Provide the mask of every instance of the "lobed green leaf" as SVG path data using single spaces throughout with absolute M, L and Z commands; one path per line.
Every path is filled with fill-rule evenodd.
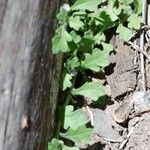
M 134 36 L 134 32 L 133 34 L 132 30 L 129 29 L 121 24 L 118 26 L 116 33 L 117 32 L 119 34 L 119 38 L 125 41 L 126 42 L 127 42 Z
M 68 44 L 69 41 L 72 41 L 72 37 L 71 36 L 66 30 L 64 26 L 62 26 L 64 25 L 60 26 L 57 30 L 55 35 L 52 40 L 52 47 L 53 45 L 52 50 L 54 54 L 56 54 L 60 52 L 69 52 L 70 50 Z
M 58 16 L 56 16 L 60 24 L 65 24 L 67 22 L 68 16 L 68 12 L 62 7 L 61 6 L 60 11 L 57 15 Z
M 71 69 L 72 69 L 76 68 L 80 66 L 80 63 L 77 57 L 73 57 L 72 59 L 68 59 L 66 63 L 66 66 L 70 68 Z
M 84 143 L 88 143 L 91 137 L 92 133 L 92 129 L 90 128 L 86 128 L 86 126 L 81 126 L 79 127 L 75 130 L 71 129 L 71 128 L 65 133 L 61 133 L 60 135 L 65 138 L 73 141 L 74 143 L 75 141 L 75 144 L 86 142 Z
M 79 127 L 86 124 L 88 121 L 87 117 L 85 115 L 82 110 L 83 109 L 80 109 L 73 111 L 74 110 L 73 106 L 69 105 L 67 107 L 66 105 L 65 112 L 65 117 L 64 124 L 64 128 L 67 129 L 70 127 L 71 129 L 75 130 Z
M 99 97 L 106 95 L 105 91 L 103 87 L 100 83 L 94 82 L 86 82 L 85 84 L 80 87 L 76 89 L 74 89 L 76 88 L 72 89 L 72 94 L 74 95 L 78 95 L 87 97 L 92 100 L 94 101 L 98 100 Z
M 65 73 L 63 77 L 62 89 L 63 91 L 72 86 L 72 81 L 71 83 L 72 76 L 70 74 L 66 73 Z
M 75 31 L 71 31 L 70 34 L 71 35 L 73 40 L 75 43 L 79 43 L 81 40 L 80 34 L 79 36 Z
M 79 148 L 75 147 L 69 147 L 65 145 L 64 146 L 64 142 L 60 140 L 53 138 L 51 142 L 48 143 L 48 150 L 79 150 Z
M 143 2 L 142 0 L 134 0 L 133 5 L 134 3 L 135 10 L 134 11 L 137 15 L 141 14 L 142 10 Z
M 74 10 L 86 10 L 93 11 L 97 9 L 99 4 L 100 4 L 102 0 L 77 0 L 74 5 L 72 5 L 71 9 Z
M 129 24 L 128 22 L 128 27 L 131 28 L 139 30 L 141 26 L 142 22 L 142 21 L 141 17 L 136 14 L 134 14 L 130 15 L 130 17 L 128 18 Z
M 80 31 L 78 30 L 84 26 L 84 23 L 81 21 L 79 16 L 75 16 L 77 17 L 70 17 L 69 20 L 69 26 L 75 30 L 78 31 Z
M 63 142 L 58 140 L 58 139 L 53 138 L 51 142 L 48 142 L 48 150 L 62 150 L 63 144 Z
M 64 145 L 62 149 L 63 150 L 79 150 L 79 148 L 77 147 L 69 147 Z
M 96 48 L 96 49 L 93 50 L 92 54 L 86 53 L 85 56 L 85 60 L 81 62 L 81 66 L 84 68 L 92 70 L 97 72 L 100 71 L 100 68 L 103 67 L 107 66 L 109 64 L 108 60 L 109 52 L 107 51 L 101 51 L 101 50 Z

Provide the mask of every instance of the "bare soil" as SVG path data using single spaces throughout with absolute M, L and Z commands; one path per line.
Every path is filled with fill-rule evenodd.
M 119 149 L 126 150 L 150 150 L 150 125 L 149 127 L 150 121 L 150 97 L 150 91 L 147 95 L 148 105 L 146 105 L 148 111 L 144 111 L 136 113 L 130 102 L 132 101 L 134 93 L 141 91 L 140 86 L 140 65 L 139 52 L 132 49 L 129 45 L 125 45 L 122 41 L 115 37 L 113 37 L 112 42 L 114 46 L 115 44 L 116 49 L 116 53 L 113 53 L 110 57 L 110 66 L 106 68 L 106 82 L 108 87 L 111 92 L 111 103 L 107 105 L 105 109 L 94 108 L 90 108 L 93 114 L 94 127 L 94 131 L 90 146 L 88 146 L 87 150 L 115 150 Z M 146 73 L 146 79 L 147 92 L 150 87 L 150 66 L 145 59 Z M 139 108 L 142 109 L 144 108 Z

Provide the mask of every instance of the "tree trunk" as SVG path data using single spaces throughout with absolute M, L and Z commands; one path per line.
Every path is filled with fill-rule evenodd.
M 55 13 L 61 0 L 0 0 L 0 150 L 42 150 L 46 149 L 47 141 L 52 135 L 52 131 L 54 123 L 54 115 L 56 104 L 56 100 L 59 86 L 58 85 L 59 75 L 61 68 L 61 55 L 59 58 L 48 52 L 48 44 L 52 35 Z

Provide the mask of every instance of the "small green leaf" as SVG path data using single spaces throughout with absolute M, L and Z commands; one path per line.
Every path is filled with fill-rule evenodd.
M 85 125 L 88 121 L 87 117 L 85 115 L 82 110 L 83 109 L 80 109 L 73 111 L 74 107 L 73 109 L 73 106 L 69 105 L 67 107 L 66 105 L 65 112 L 65 117 L 64 124 L 64 128 L 67 129 L 70 127 L 71 129 L 75 130 L 80 126 Z
M 54 54 L 61 52 L 69 52 L 70 50 L 68 46 L 68 42 L 71 41 L 72 41 L 72 37 L 71 36 L 66 30 L 64 26 L 62 26 L 64 25 L 60 26 L 57 30 L 55 35 L 52 40 L 52 47 L 53 45 L 52 50 Z
M 81 21 L 79 16 L 75 16 L 77 17 L 70 17 L 69 20 L 69 26 L 77 31 L 80 31 L 78 30 L 84 26 L 84 23 Z
M 81 18 L 87 15 L 86 11 L 85 13 L 86 10 L 79 10 L 81 11 L 77 11 L 73 12 L 73 16 L 80 16 Z
M 64 76 L 63 83 L 63 88 L 62 89 L 63 91 L 72 86 L 72 85 L 71 81 L 72 77 L 70 74 L 66 73 Z
M 102 51 L 96 48 L 97 49 L 94 49 L 92 54 L 90 54 L 86 53 L 85 56 L 85 60 L 81 62 L 81 66 L 84 68 L 90 69 L 97 72 L 98 71 L 100 71 L 100 67 L 104 67 L 108 65 L 109 64 L 108 60 L 109 52 L 107 51 Z
M 83 52 L 87 52 L 92 50 L 93 48 L 94 43 L 94 39 L 89 38 L 85 38 L 83 37 L 80 42 L 79 45 L 79 50 Z
M 134 2 L 133 3 L 135 8 L 134 12 L 138 15 L 142 12 L 143 1 L 141 0 L 134 0 Z
M 56 16 L 60 23 L 62 24 L 66 23 L 67 18 L 68 20 L 68 14 L 67 16 L 68 12 L 62 7 L 61 6 L 60 11 L 57 15 L 58 16 Z
M 62 150 L 63 144 L 63 142 L 58 140 L 54 138 L 54 140 L 53 138 L 51 142 L 48 142 L 48 150 Z
M 81 37 L 78 35 L 77 34 L 75 31 L 71 31 L 70 34 L 72 37 L 72 38 L 75 43 L 79 43 L 81 41 Z
M 62 149 L 63 150 L 79 150 L 79 148 L 77 147 L 69 147 L 64 145 Z
M 117 20 L 118 18 L 118 16 L 114 13 L 113 8 L 111 5 L 109 6 L 108 7 L 105 11 L 106 11 L 106 12 L 110 17 L 110 18 L 113 22 Z
M 104 34 L 105 33 L 99 33 L 95 35 L 94 38 L 96 44 L 100 44 L 102 42 L 106 40 L 106 38 Z
M 119 0 L 119 2 L 127 6 L 131 4 L 134 0 Z
M 70 50 L 69 52 L 73 52 L 74 51 L 78 48 L 78 44 L 73 41 L 69 42 L 68 41 L 68 46 Z
M 80 65 L 79 61 L 77 57 L 73 57 L 75 58 L 69 59 L 67 60 L 66 65 L 71 69 L 73 69 L 80 66 Z
M 53 138 L 51 142 L 48 142 L 48 150 L 80 150 L 76 147 L 69 147 L 65 145 L 64 146 L 64 142 L 60 140 Z
M 117 6 L 113 7 L 113 13 L 118 16 L 121 14 L 123 7 L 123 5 L 118 6 L 120 7 L 115 7 Z
M 88 39 L 92 39 L 91 40 L 95 37 L 93 37 L 93 32 L 91 30 L 87 30 L 89 31 L 84 32 L 84 38 Z
M 130 7 L 132 6 L 123 6 L 123 10 L 124 14 L 127 14 L 127 16 L 131 15 L 133 12 L 132 8 Z
M 125 40 L 123 41 L 128 42 L 134 35 L 134 33 L 132 32 L 133 31 L 125 27 L 124 27 L 121 23 L 118 27 L 116 32 L 119 34 L 120 39 Z
M 102 44 L 104 50 L 108 51 L 109 52 L 113 51 L 113 47 L 109 42 L 109 44 L 104 42 L 100 43 Z
M 93 11 L 97 9 L 99 4 L 101 3 L 101 0 L 77 0 L 73 6 L 70 8 L 73 10 L 81 10 L 79 9 L 83 10 L 86 10 Z
M 128 18 L 129 24 L 128 22 L 128 27 L 131 28 L 139 30 L 141 26 L 142 21 L 141 17 L 135 14 L 133 14 Z
M 108 5 L 114 5 L 115 2 L 116 4 L 116 0 L 108 0 Z
M 84 143 L 88 143 L 91 137 L 92 133 L 92 129 L 90 128 L 86 128 L 86 126 L 81 126 L 75 130 L 71 129 L 71 128 L 65 133 L 61 133 L 60 135 L 65 138 L 73 141 L 74 143 L 75 141 L 75 144 L 86 142 Z
M 91 19 L 95 18 L 99 18 L 99 16 L 102 11 L 103 10 L 97 9 L 99 10 L 95 10 L 94 12 L 88 14 L 88 17 L 92 18 Z
M 102 29 L 101 28 L 102 31 L 107 30 L 115 25 L 115 22 L 111 20 L 110 13 L 109 15 L 106 11 L 102 11 L 99 16 L 99 18 L 97 18 Z
M 96 82 L 87 82 L 79 88 L 75 89 L 76 88 L 72 89 L 72 94 L 75 95 L 79 95 L 87 97 L 94 101 L 98 100 L 99 97 L 106 95 L 105 91 L 102 85 Z

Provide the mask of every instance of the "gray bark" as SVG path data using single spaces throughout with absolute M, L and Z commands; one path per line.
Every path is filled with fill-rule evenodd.
M 55 13 L 59 5 L 59 0 L 0 0 L 0 150 L 42 150 L 46 148 L 48 138 L 52 137 L 52 133 L 54 124 L 54 117 L 56 105 L 56 101 L 58 90 L 58 83 L 61 66 L 61 55 L 59 58 L 48 52 L 48 45 L 52 36 Z

